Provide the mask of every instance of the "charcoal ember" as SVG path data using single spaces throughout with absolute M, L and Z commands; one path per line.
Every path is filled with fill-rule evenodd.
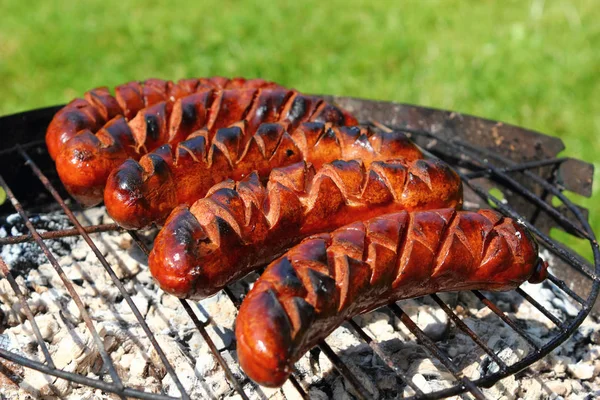
M 308 393 L 310 398 L 316 400 L 327 400 L 330 398 L 327 393 L 315 387 L 310 389 Z
M 0 255 L 8 265 L 14 275 L 26 275 L 31 270 L 37 268 L 37 266 L 48 261 L 45 255 L 39 246 L 33 242 L 26 242 L 8 246 L 3 246 Z M 40 233 L 68 229 L 73 227 L 67 216 L 62 213 L 50 213 L 46 214 L 35 214 L 29 215 L 29 219 L 39 234 Z M 5 237 L 25 235 L 30 233 L 19 214 L 12 214 L 6 217 L 0 217 L 0 237 Z M 45 243 L 53 254 L 58 257 L 69 255 L 71 251 L 72 246 L 80 240 L 78 237 L 67 237 L 51 240 L 46 240 Z

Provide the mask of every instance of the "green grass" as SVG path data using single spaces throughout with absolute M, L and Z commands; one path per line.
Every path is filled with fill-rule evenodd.
M 162 1 L 100 1 L 76 2 L 0 0 L 0 115 L 65 102 L 96 85 L 113 86 L 128 80 L 154 76 L 172 79 L 195 76 L 220 75 L 262 76 L 308 92 L 327 93 L 389 100 L 445 108 L 520 125 L 562 138 L 567 148 L 564 154 L 598 164 L 600 118 L 600 9 L 596 0 L 583 0 L 475 2 L 443 1 L 401 2 L 345 0 L 333 1 L 238 2 L 229 0 L 172 2 Z M 592 199 L 576 199 L 590 209 L 592 226 L 600 223 L 600 207 L 593 201 L 599 198 L 598 173 Z M 588 247 L 574 244 L 589 257 Z

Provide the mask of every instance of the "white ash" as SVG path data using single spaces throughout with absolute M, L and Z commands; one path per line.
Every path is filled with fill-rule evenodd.
M 128 234 L 112 232 L 92 235 L 94 241 L 117 275 L 169 360 L 191 398 L 240 399 L 202 336 L 177 299 L 162 292 L 149 275 L 145 257 Z M 124 384 L 135 389 L 178 396 L 176 386 L 128 304 L 85 242 L 77 237 L 46 241 L 82 299 Z M 41 334 L 57 367 L 96 379 L 111 380 L 79 310 L 52 266 L 34 243 L 2 246 L 1 255 L 16 275 L 17 284 L 26 295 Z M 547 357 L 516 375 L 510 376 L 483 392 L 490 399 L 517 399 L 592 398 L 600 396 L 600 321 L 590 316 L 568 341 Z M 394 364 L 422 392 L 429 393 L 454 386 L 456 381 L 451 373 L 421 345 L 387 307 L 354 319 L 380 346 Z M 452 361 L 465 376 L 474 380 L 499 370 L 499 366 L 467 335 L 450 321 L 446 313 L 430 298 L 402 301 L 397 303 Z M 300 399 L 290 380 L 280 389 L 261 388 L 248 380 L 239 367 L 235 350 L 234 327 L 237 309 L 228 296 L 222 292 L 211 298 L 189 304 L 245 392 L 251 399 Z M 349 324 L 344 324 L 325 340 L 374 399 L 392 399 L 415 394 L 414 390 L 390 369 L 354 331 Z M 439 295 L 504 363 L 511 365 L 531 353 L 531 346 L 487 308 L 471 292 Z M 354 388 L 340 376 L 323 352 L 316 348 L 306 354 L 295 364 L 294 375 L 312 399 L 354 399 Z M 0 332 L 0 347 L 35 360 L 45 360 L 22 308 L 6 279 L 0 279 L 0 315 L 3 328 Z M 4 386 L 0 398 L 27 398 L 104 399 L 117 397 L 94 389 L 44 375 L 25 367 L 16 383 Z M 513 291 L 506 293 L 483 293 L 505 312 L 538 344 L 546 343 L 557 331 L 553 323 Z M 567 321 L 579 312 L 579 307 L 552 284 L 523 285 L 523 289 L 562 321 Z M 70 227 L 68 220 L 60 213 L 37 217 L 35 226 L 48 230 Z M 12 216 L 1 221 L 0 234 L 27 234 L 20 218 Z M 229 287 L 236 298 L 242 298 L 259 275 L 252 275 Z M 88 224 L 108 223 L 102 207 L 86 211 L 82 219 Z M 144 232 L 150 244 L 153 231 Z

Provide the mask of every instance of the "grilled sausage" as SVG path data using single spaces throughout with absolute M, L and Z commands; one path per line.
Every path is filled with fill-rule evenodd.
M 205 198 L 194 203 L 191 208 L 180 206 L 173 211 L 156 238 L 149 260 L 150 271 L 163 289 L 176 296 L 197 299 L 212 295 L 229 283 L 272 260 L 304 237 L 321 232 L 326 232 L 352 222 L 395 211 L 459 207 L 462 201 L 462 187 L 459 177 L 445 163 L 435 160 L 373 162 L 367 170 L 361 162 L 351 160 L 325 164 L 316 174 L 312 167 L 304 161 L 272 171 L 266 188 L 260 184 L 257 173 L 253 173 L 237 184 L 229 180 L 213 187 Z
M 140 228 L 155 222 L 162 223 L 172 209 L 181 204 L 191 206 L 193 202 L 203 197 L 212 186 L 228 178 L 239 180 L 256 170 L 260 177 L 266 178 L 272 169 L 304 160 L 310 162 L 318 170 L 323 163 L 339 159 L 361 159 L 367 167 L 372 161 L 400 158 L 410 161 L 423 157 L 421 151 L 401 132 L 383 133 L 357 127 L 333 127 L 328 124 L 313 122 L 300 124 L 294 131 L 287 129 L 288 123 L 267 123 L 260 125 L 253 136 L 248 135 L 248 122 L 220 129 L 210 142 L 207 131 L 180 143 L 175 147 L 166 145 L 142 157 L 139 163 L 132 160 L 127 161 L 113 171 L 108 179 L 104 196 L 107 212 L 118 224 L 127 228 Z
M 399 300 L 438 292 L 475 289 L 490 290 L 511 290 L 527 280 L 535 284 L 545 278 L 547 265 L 539 259 L 537 243 L 523 226 L 493 211 L 461 212 L 450 208 L 432 211 L 399 212 L 348 225 L 333 232 L 316 235 L 306 240 L 269 265 L 242 303 L 236 323 L 237 352 L 240 364 L 248 376 L 260 385 L 280 387 L 290 374 L 293 364 L 305 353 L 349 318 Z
M 124 111 L 109 122 L 96 134 L 90 129 L 63 145 L 56 159 L 58 173 L 67 190 L 80 202 L 89 206 L 101 202 L 106 181 L 110 172 L 128 158 L 136 160 L 146 153 L 166 143 L 175 145 L 196 130 L 206 129 L 210 138 L 218 129 L 244 119 L 248 121 L 248 131 L 252 131 L 259 120 L 283 120 L 296 124 L 309 117 L 315 120 L 326 120 L 335 124 L 355 124 L 355 120 L 346 112 L 314 98 L 302 95 L 295 91 L 278 87 L 272 88 L 273 84 L 260 80 L 245 81 L 239 78 L 231 81 L 214 83 L 234 87 L 230 89 L 216 89 L 206 84 L 185 81 L 173 86 L 154 84 L 137 87 L 138 83 L 130 83 L 117 88 L 117 101 Z M 115 136 L 112 132 L 115 124 L 119 126 L 119 134 Z M 127 117 L 133 117 L 127 123 L 129 129 L 122 124 Z M 103 112 L 108 118 L 116 112 L 113 108 L 112 113 Z M 196 92 L 177 99 L 192 90 Z M 293 104 L 304 104 L 304 108 Z M 47 139 L 51 137 L 49 128 Z M 267 86 L 255 88 L 261 84 Z
M 159 79 L 149 79 L 143 82 L 128 82 L 115 88 L 115 96 L 110 95 L 108 88 L 104 87 L 94 89 L 86 93 L 83 99 L 75 99 L 56 113 L 47 130 L 46 139 L 48 150 L 53 160 L 57 157 L 63 145 L 78 132 L 85 129 L 95 132 L 111 119 L 116 116 L 121 115 L 130 120 L 142 109 L 156 104 L 160 102 L 167 102 L 169 107 L 178 99 L 199 91 L 222 88 L 273 88 L 280 87 L 276 84 L 259 79 L 246 80 L 242 78 L 235 78 L 231 80 L 220 77 L 213 78 L 185 79 L 176 83 Z

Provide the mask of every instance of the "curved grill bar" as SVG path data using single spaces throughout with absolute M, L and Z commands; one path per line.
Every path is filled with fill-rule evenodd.
M 56 271 L 79 310 L 84 321 L 92 336 L 104 363 L 107 367 L 116 389 L 115 393 L 119 393 L 123 391 L 124 387 L 112 361 L 106 350 L 102 341 L 81 299 L 60 265 L 41 238 L 30 220 L 22 206 L 6 183 L 1 174 L 0 177 L 0 185 L 5 191 L 13 206 L 24 221 L 34 240 L 42 250 L 48 260 Z M 120 393 L 120 397 L 125 398 Z
M 545 248 L 576 270 L 593 284 L 586 298 L 577 294 L 562 280 L 551 273 L 547 280 L 581 305 L 576 317 L 563 321 L 546 309 L 522 289 L 518 288 L 515 292 L 554 324 L 558 331 L 545 343 L 537 343 L 511 318 L 479 291 L 471 291 L 480 301 L 529 344 L 532 349 L 525 357 L 507 366 L 463 320 L 436 294 L 430 296 L 453 322 L 455 327 L 464 333 L 498 365 L 499 370 L 475 380 L 470 380 L 438 346 L 422 332 L 411 318 L 395 303 L 387 307 L 400 320 L 425 348 L 445 366 L 456 379 L 455 386 L 432 393 L 423 393 L 399 367 L 395 366 L 378 341 L 367 334 L 355 320 L 349 320 L 350 331 L 369 345 L 375 355 L 415 392 L 414 398 L 439 398 L 469 392 L 476 398 L 485 398 L 480 388 L 491 386 L 502 378 L 519 371 L 548 354 L 570 336 L 583 321 L 591 309 L 600 289 L 600 251 L 592 229 L 580 210 L 566 198 L 558 186 L 543 179 L 530 170 L 542 167 L 559 167 L 566 158 L 553 158 L 517 163 L 488 150 L 477 147 L 458 139 L 448 139 L 424 130 L 395 127 L 413 136 L 436 141 L 451 150 L 451 154 L 435 149 L 431 152 L 453 164 L 467 168 L 469 172 L 459 172 L 465 185 L 483 200 L 491 203 L 504 214 L 520 219 L 534 234 Z M 27 143 L 10 145 L 10 148 L 0 150 L 0 155 L 18 153 L 64 211 L 75 228 L 52 232 L 37 232 L 23 208 L 1 176 L 0 183 L 30 232 L 28 235 L 0 238 L 0 246 L 35 241 L 47 256 L 75 300 L 90 331 L 111 377 L 112 382 L 93 379 L 56 369 L 26 301 L 26 294 L 21 292 L 6 264 L 0 258 L 0 271 L 9 282 L 17 296 L 46 360 L 46 364 L 28 359 L 0 348 L 0 357 L 54 376 L 114 393 L 123 398 L 165 399 L 169 397 L 131 389 L 123 386 L 81 301 L 77 302 L 76 293 L 58 263 L 49 251 L 43 240 L 72 236 L 82 236 L 102 264 L 132 310 L 179 390 L 182 398 L 190 398 L 151 331 L 109 264 L 99 251 L 89 235 L 93 233 L 121 231 L 114 223 L 84 227 L 79 223 L 54 186 L 33 160 L 27 151 L 43 148 L 43 141 L 32 141 Z M 588 266 L 537 228 L 535 222 L 541 209 L 563 227 L 588 240 L 592 246 L 595 271 L 590 270 Z M 525 220 L 514 208 L 491 195 L 482 187 L 472 181 L 481 178 L 488 178 L 512 190 L 536 205 L 538 212 L 529 220 Z M 248 399 L 242 385 L 249 380 L 238 381 L 214 344 L 187 300 L 181 300 L 182 305 L 208 345 L 227 378 L 242 399 Z M 323 341 L 319 347 L 346 381 L 353 386 L 358 398 L 369 398 L 370 394 L 335 352 Z M 562 214 L 510 174 L 520 174 L 533 182 L 549 194 L 557 197 L 575 217 L 577 223 Z M 292 374 L 291 383 L 303 399 L 309 396 L 297 376 Z M 147 255 L 148 249 L 137 233 L 130 232 L 134 241 Z M 225 293 L 235 306 L 239 308 L 240 300 L 227 287 Z M 373 122 L 378 128 L 389 129 L 386 125 Z M 456 154 L 466 155 L 465 159 L 456 159 Z
M 63 200 L 47 178 L 24 150 L 19 147 L 17 149 L 28 165 L 59 204 L 71 222 L 75 225 L 76 229 L 91 249 L 106 271 L 115 285 L 123 296 L 138 322 L 146 334 L 170 376 L 179 390 L 183 399 L 189 399 L 189 397 L 159 344 L 149 328 L 139 310 L 125 289 L 118 277 L 92 240 L 89 235 Z

